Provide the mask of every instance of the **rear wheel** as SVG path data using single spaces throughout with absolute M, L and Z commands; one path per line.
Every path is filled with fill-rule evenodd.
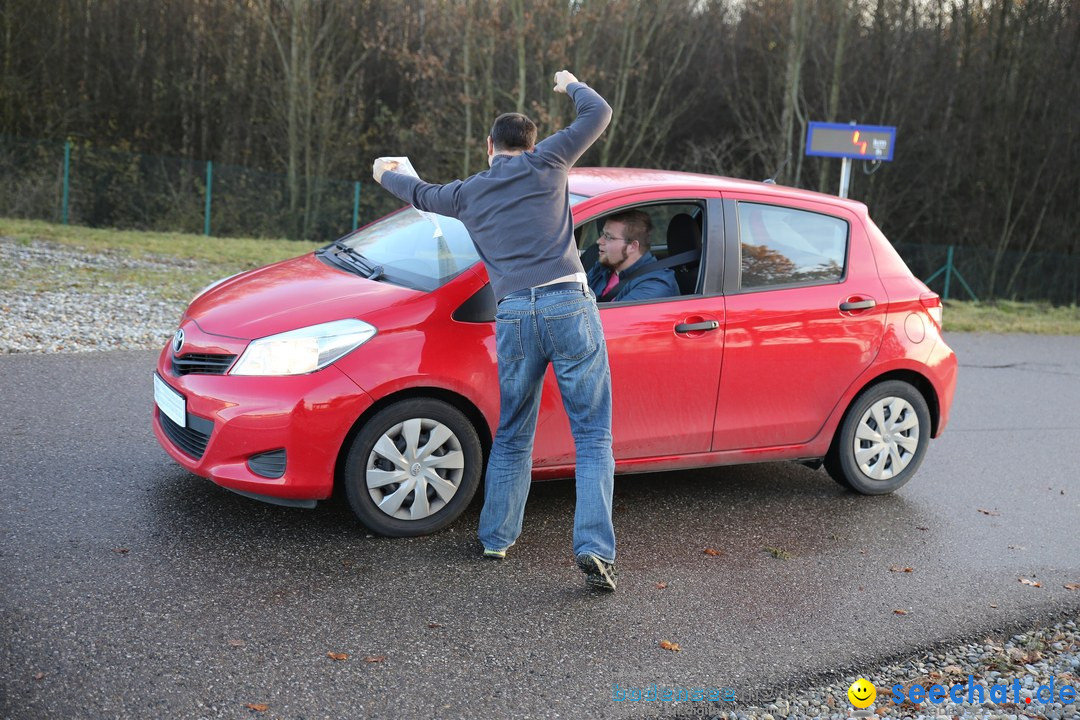
M 467 507 L 479 485 L 483 452 L 475 429 L 463 413 L 445 402 L 427 398 L 404 400 L 384 408 L 371 417 L 355 437 L 346 461 L 344 484 L 350 506 L 364 525 L 378 534 L 395 537 L 417 536 L 435 532 L 452 523 Z
M 884 494 L 892 492 L 904 485 L 917 470 L 923 459 L 930 437 L 931 427 L 928 406 L 921 393 L 909 383 L 894 380 L 881 383 L 870 388 L 857 398 L 845 415 L 825 462 L 826 470 L 838 483 L 864 494 Z

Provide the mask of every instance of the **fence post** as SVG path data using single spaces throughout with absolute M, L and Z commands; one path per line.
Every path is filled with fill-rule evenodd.
M 207 161 L 206 187 L 205 196 L 204 227 L 204 236 L 210 236 L 211 209 L 212 187 L 212 180 L 213 176 L 212 161 Z
M 354 232 L 358 227 L 360 193 L 361 185 L 360 181 L 356 181 L 354 188 L 353 228 Z
M 947 249 L 947 255 L 945 276 L 944 293 L 943 300 L 948 301 L 949 299 L 951 278 L 953 271 L 953 258 L 954 248 L 950 245 Z
M 65 141 L 64 156 L 63 185 L 62 200 L 62 224 L 67 226 L 69 217 L 69 187 L 70 167 L 71 145 L 70 139 Z

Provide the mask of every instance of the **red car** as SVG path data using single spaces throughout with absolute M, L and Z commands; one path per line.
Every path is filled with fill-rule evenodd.
M 596 261 L 596 242 L 606 216 L 630 208 L 647 211 L 653 222 L 652 253 L 675 273 L 680 295 L 600 305 L 613 383 L 613 435 L 617 472 L 627 473 L 782 460 L 822 464 L 837 481 L 864 494 L 890 493 L 911 479 L 931 440 L 944 432 L 955 387 L 958 360 L 941 337 L 942 301 L 912 274 L 859 202 L 774 185 L 694 174 L 634 169 L 576 169 L 569 177 L 576 232 L 586 268 Z M 183 467 L 237 493 L 280 504 L 311 507 L 340 483 L 360 520 L 373 531 L 390 536 L 421 535 L 449 525 L 476 493 L 498 412 L 493 293 L 464 226 L 450 218 L 427 218 L 407 207 L 312 253 L 225 279 L 193 300 L 155 370 L 154 432 L 162 446 Z M 550 371 L 541 406 L 534 455 L 535 479 L 572 477 L 575 448 Z

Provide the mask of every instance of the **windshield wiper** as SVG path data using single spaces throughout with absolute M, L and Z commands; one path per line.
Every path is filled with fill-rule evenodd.
M 362 276 L 372 280 L 377 280 L 384 275 L 384 270 L 383 266 L 373 264 L 359 252 L 353 248 L 335 239 L 333 245 L 338 251 L 334 254 L 336 258 L 342 260 L 358 270 Z

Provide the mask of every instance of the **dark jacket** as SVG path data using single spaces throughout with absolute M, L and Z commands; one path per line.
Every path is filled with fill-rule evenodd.
M 653 271 L 645 271 L 627 281 L 620 282 L 616 295 L 609 301 L 624 301 L 675 296 L 681 294 L 674 273 L 670 268 L 659 268 Z M 598 262 L 588 271 L 588 284 L 599 300 L 611 276 L 611 270 Z M 637 270 L 657 261 L 651 252 L 646 252 L 638 261 L 621 273 L 624 277 Z

